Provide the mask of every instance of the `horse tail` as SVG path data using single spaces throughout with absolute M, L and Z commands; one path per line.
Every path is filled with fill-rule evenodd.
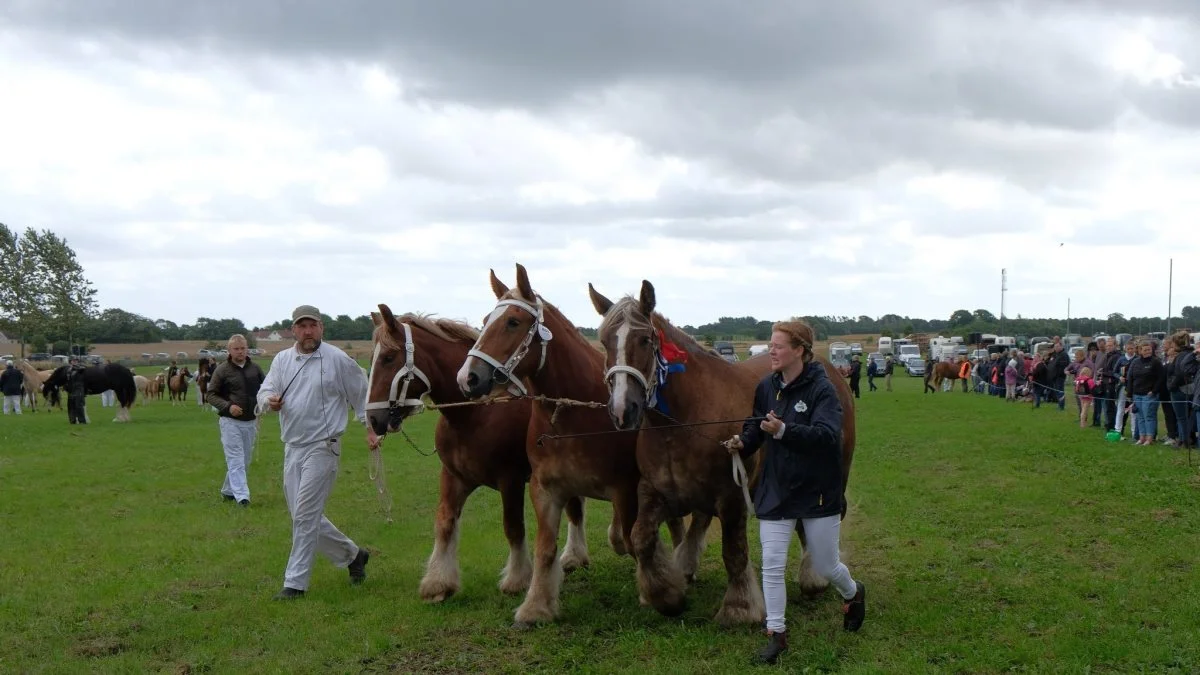
M 120 406 L 124 408 L 128 408 L 132 406 L 136 400 L 137 392 L 137 388 L 132 371 L 126 368 L 122 368 L 121 372 L 113 380 L 115 385 L 113 388 Z

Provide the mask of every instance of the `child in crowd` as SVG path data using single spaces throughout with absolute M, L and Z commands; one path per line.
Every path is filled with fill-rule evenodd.
M 1075 379 L 1075 390 L 1080 402 L 1080 424 L 1081 428 L 1085 428 L 1088 424 L 1090 417 L 1094 398 L 1095 382 L 1092 376 L 1092 369 L 1086 366 L 1081 368 Z

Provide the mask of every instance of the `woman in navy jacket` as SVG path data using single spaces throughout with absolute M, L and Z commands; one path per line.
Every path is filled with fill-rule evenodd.
M 763 551 L 762 583 L 766 603 L 768 643 L 758 654 L 759 660 L 772 664 L 787 647 L 785 620 L 786 590 L 784 575 L 792 534 L 801 524 L 815 573 L 829 580 L 843 597 L 844 629 L 858 631 L 865 617 L 865 587 L 852 579 L 849 571 L 839 558 L 840 516 L 843 504 L 841 433 L 842 408 L 833 385 L 819 363 L 813 363 L 811 327 L 801 321 L 775 323 L 768 351 L 773 372 L 761 381 L 755 393 L 752 417 L 745 422 L 742 433 L 725 442 L 730 451 L 749 456 L 766 443 L 763 470 L 754 495 L 755 512 L 760 522 L 760 535 Z

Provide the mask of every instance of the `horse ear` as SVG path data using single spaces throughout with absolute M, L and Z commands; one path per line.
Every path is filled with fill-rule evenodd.
M 528 301 L 532 302 L 537 298 L 532 288 L 525 267 L 519 263 L 516 264 L 517 272 L 517 287 L 522 296 Z
M 588 288 L 590 298 L 595 309 L 601 316 L 605 316 L 613 305 L 613 302 L 597 291 L 589 281 Z
M 505 294 L 509 292 L 509 288 L 498 278 L 493 270 L 489 270 L 490 276 L 490 282 L 494 293 L 497 299 L 502 298 Z
M 656 305 L 656 299 L 654 287 L 648 280 L 643 280 L 640 295 L 640 312 L 647 317 L 651 317 Z
M 390 308 L 385 304 L 382 303 L 378 305 L 383 320 L 389 328 L 395 328 L 396 320 Z
M 379 327 L 382 322 L 382 318 L 379 312 L 372 311 L 370 314 L 371 319 L 374 326 Z

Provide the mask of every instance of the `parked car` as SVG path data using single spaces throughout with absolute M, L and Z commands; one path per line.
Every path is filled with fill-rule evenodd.
M 753 357 L 754 356 L 765 353 L 768 351 L 769 346 L 765 344 L 758 344 L 749 346 L 749 355 Z
M 163 353 L 158 353 L 156 354 L 156 358 L 163 359 L 169 359 L 170 357 L 169 353 L 161 352 Z
M 850 344 L 851 354 L 863 354 L 863 349 L 861 343 L 854 342 Z
M 714 350 L 719 355 L 727 361 L 735 364 L 738 360 L 736 352 L 732 343 L 727 341 L 716 341 L 713 346 Z
M 925 363 L 919 356 L 915 358 L 910 358 L 907 364 L 906 369 L 909 375 L 915 377 L 923 377 L 925 373 Z
M 176 357 L 185 359 L 188 358 L 188 352 L 184 351 L 179 351 L 176 353 Z
M 51 359 L 51 355 L 48 353 L 32 353 L 28 358 L 28 360 L 33 361 L 45 361 Z

